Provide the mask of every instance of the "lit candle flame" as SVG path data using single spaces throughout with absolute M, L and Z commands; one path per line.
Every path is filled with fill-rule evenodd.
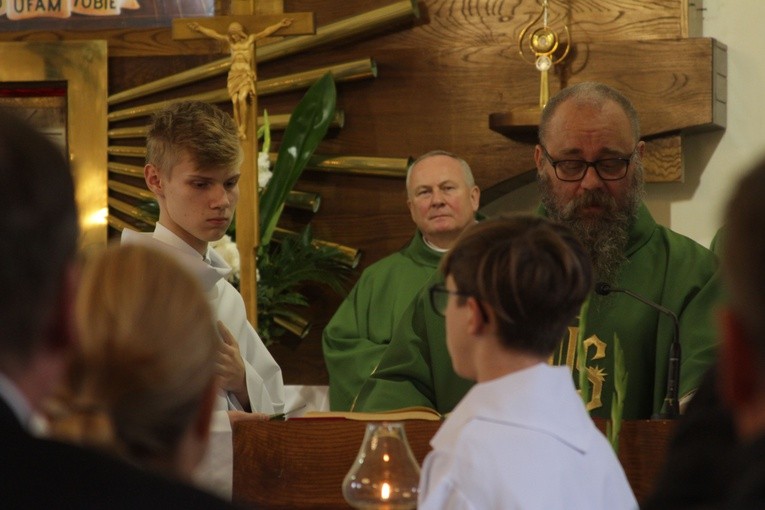
M 382 485 L 381 490 L 381 499 L 387 501 L 390 497 L 390 485 L 386 482 L 385 481 Z
M 383 455 L 383 461 L 385 462 L 389 462 L 390 460 L 390 456 L 386 453 L 384 454 Z

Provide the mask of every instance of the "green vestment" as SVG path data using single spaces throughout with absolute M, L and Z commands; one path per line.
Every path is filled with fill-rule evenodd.
M 631 229 L 626 253 L 628 260 L 617 282 L 609 282 L 614 287 L 628 289 L 675 312 L 680 322 L 680 340 L 682 345 L 680 397 L 695 390 L 702 375 L 714 360 L 717 342 L 712 313 L 721 296 L 716 257 L 701 245 L 656 223 L 643 204 Z M 671 319 L 627 295 L 613 293 L 607 296 L 591 295 L 584 325 L 587 366 L 591 368 L 592 396 L 588 406 L 594 416 L 609 417 L 613 390 L 613 337 L 618 334 L 629 378 L 623 413 L 624 419 L 644 419 L 660 411 L 665 397 L 668 356 L 674 328 Z M 422 291 L 405 312 L 377 369 L 359 393 L 356 409 L 360 411 L 378 411 L 416 405 L 430 406 L 441 413 L 449 413 L 473 383 L 454 374 L 445 343 L 444 319 L 432 311 L 426 291 Z M 576 342 L 579 325 L 573 325 L 553 358 L 553 362 L 576 367 Z M 443 279 L 442 275 L 435 274 L 432 281 Z
M 408 306 L 423 286 L 436 271 L 443 254 L 428 247 L 423 240 L 421 233 L 417 231 L 414 237 L 404 249 L 374 263 L 365 270 L 352 290 L 340 306 L 324 330 L 322 339 L 324 356 L 330 380 L 329 388 L 330 406 L 332 410 L 348 411 L 362 386 L 376 367 L 389 343 L 396 325 Z

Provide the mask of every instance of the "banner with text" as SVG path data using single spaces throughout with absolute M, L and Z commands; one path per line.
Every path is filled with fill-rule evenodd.
M 73 13 L 92 16 L 115 16 L 120 15 L 122 9 L 141 9 L 137 0 L 0 0 L 0 16 L 5 15 L 11 20 L 21 20 L 44 17 L 57 18 L 68 18 Z

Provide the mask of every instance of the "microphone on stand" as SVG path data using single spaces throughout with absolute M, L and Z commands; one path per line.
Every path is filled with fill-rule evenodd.
M 679 395 L 680 373 L 681 347 L 679 339 L 679 321 L 676 314 L 672 311 L 637 294 L 627 289 L 611 287 L 608 283 L 602 282 L 598 282 L 595 286 L 595 292 L 600 295 L 605 296 L 613 292 L 623 293 L 643 303 L 668 316 L 672 319 L 674 327 L 674 333 L 672 341 L 670 345 L 669 354 L 666 395 L 662 407 L 663 411 L 652 418 L 667 419 L 673 419 L 679 417 Z

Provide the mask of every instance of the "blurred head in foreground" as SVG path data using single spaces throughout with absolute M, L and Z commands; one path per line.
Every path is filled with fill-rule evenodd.
M 765 160 L 761 160 L 753 169 L 742 178 L 728 203 L 724 234 L 722 238 L 722 266 L 730 303 L 720 312 L 720 321 L 723 340 L 720 353 L 720 381 L 724 400 L 731 409 L 740 435 L 747 440 L 765 433 L 765 314 L 765 227 Z
M 141 245 L 115 245 L 91 257 L 84 266 L 75 312 L 80 344 L 64 386 L 50 410 L 53 433 L 63 438 L 102 448 L 136 463 L 186 479 L 199 462 L 207 445 L 210 420 L 217 382 L 214 373 L 218 337 L 208 303 L 196 280 L 166 255 Z

